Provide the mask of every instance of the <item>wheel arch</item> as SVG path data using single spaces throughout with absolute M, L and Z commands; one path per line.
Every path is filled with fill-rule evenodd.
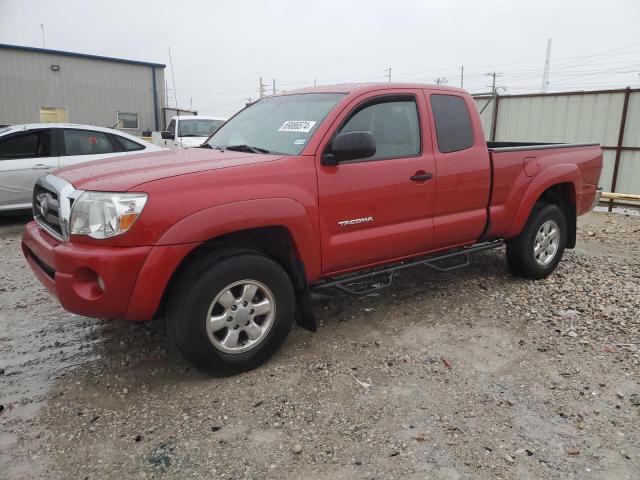
M 576 165 L 562 164 L 546 169 L 532 181 L 525 193 L 511 225 L 505 237 L 512 238 L 516 236 L 522 231 L 536 204 L 543 202 L 555 204 L 562 209 L 567 221 L 568 235 L 566 246 L 571 249 L 575 246 L 576 236 L 576 214 L 577 196 L 581 189 L 582 182 L 580 171 Z
M 270 225 L 229 232 L 209 239 L 201 244 L 184 257 L 172 275 L 163 292 L 158 310 L 160 314 L 164 311 L 167 300 L 176 286 L 183 273 L 207 256 L 215 252 L 228 249 L 232 252 L 244 251 L 260 253 L 274 260 L 284 269 L 291 279 L 296 294 L 297 320 L 300 325 L 312 331 L 316 329 L 315 319 L 310 309 L 310 299 L 305 264 L 301 259 L 300 251 L 290 230 L 285 225 Z

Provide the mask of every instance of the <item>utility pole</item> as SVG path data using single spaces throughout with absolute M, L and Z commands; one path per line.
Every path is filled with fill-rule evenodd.
M 461 66 L 461 77 L 460 88 L 464 88 L 464 66 Z
M 266 86 L 263 82 L 263 78 L 261 76 L 259 79 L 259 98 L 263 98 L 264 96 Z
M 318 79 L 314 78 L 314 84 L 313 84 L 315 88 L 317 85 L 317 80 Z
M 547 45 L 545 65 L 544 69 L 541 92 L 548 92 L 549 82 L 549 75 L 550 61 L 551 51 L 552 39 L 548 39 Z
M 494 95 L 495 95 L 497 91 L 496 88 L 496 77 L 498 77 L 502 76 L 502 73 L 493 71 L 495 72 L 490 72 L 485 75 L 492 77 L 492 83 L 491 90 Z
M 390 66 L 389 68 L 384 70 L 386 72 L 387 72 L 388 83 L 391 83 L 391 72 L 392 70 Z
M 174 72 L 174 68 L 173 66 L 171 52 L 170 47 L 168 47 L 168 50 L 170 62 L 171 71 L 173 87 L 173 94 L 175 103 L 176 111 L 178 111 L 178 102 L 176 89 Z
M 438 85 L 444 84 L 448 83 L 448 81 L 446 77 L 436 77 L 435 79 L 434 77 L 434 82 Z
M 44 23 L 40 23 L 41 30 L 42 34 L 42 44 L 43 48 L 46 48 L 45 43 L 45 36 L 44 27 Z
M 272 90 L 272 95 L 276 96 L 276 81 L 277 80 L 273 79 Z

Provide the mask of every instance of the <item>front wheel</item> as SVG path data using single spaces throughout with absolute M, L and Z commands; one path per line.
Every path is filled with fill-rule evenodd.
M 515 275 L 532 279 L 541 279 L 546 277 L 554 271 L 560 261 L 565 249 L 567 234 L 567 225 L 566 218 L 563 212 L 556 204 L 538 204 L 530 216 L 521 233 L 516 237 L 507 242 L 507 262 L 510 269 Z
M 227 375 L 255 368 L 267 360 L 281 345 L 289 332 L 294 315 L 295 299 L 292 284 L 287 274 L 279 264 L 267 257 L 258 254 L 245 252 L 239 253 L 221 251 L 207 257 L 201 262 L 194 263 L 179 277 L 177 288 L 170 297 L 168 306 L 169 324 L 179 352 L 198 368 L 214 375 Z

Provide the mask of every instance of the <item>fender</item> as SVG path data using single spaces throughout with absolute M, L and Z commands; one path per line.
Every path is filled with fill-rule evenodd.
M 522 198 L 523 198 L 510 226 L 504 238 L 512 238 L 518 235 L 522 230 L 535 204 L 546 189 L 554 185 L 562 183 L 572 183 L 577 196 L 582 192 L 582 176 L 577 164 L 560 164 L 546 168 L 535 177 L 529 185 Z M 576 204 L 579 202 L 576 197 Z
M 157 245 L 171 245 L 189 243 L 201 243 L 223 235 L 248 229 L 272 226 L 283 226 L 288 230 L 292 238 L 299 259 L 304 263 L 308 282 L 320 277 L 321 265 L 319 251 L 319 236 L 312 226 L 318 224 L 309 217 L 314 214 L 297 201 L 287 198 L 264 198 L 227 203 L 203 209 L 184 218 L 168 229 L 158 241 Z

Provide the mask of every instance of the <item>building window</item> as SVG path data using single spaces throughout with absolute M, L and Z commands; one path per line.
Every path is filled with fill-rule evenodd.
M 62 107 L 50 107 L 40 106 L 40 123 L 64 123 L 68 121 L 66 108 Z
M 138 130 L 139 128 L 138 113 L 128 113 L 118 112 L 117 119 L 118 127 L 122 129 L 127 129 Z

